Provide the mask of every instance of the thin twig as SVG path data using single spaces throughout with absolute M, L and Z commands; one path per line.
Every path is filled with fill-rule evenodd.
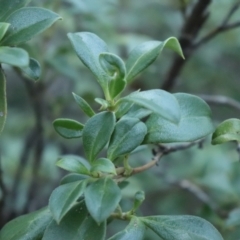
M 202 94 L 198 96 L 200 97 L 207 102 L 211 104 L 221 105 L 225 105 L 236 109 L 239 111 L 240 111 L 240 102 L 236 101 L 236 100 L 229 97 L 218 95 L 214 95 L 216 96 Z
M 161 88 L 168 91 L 175 85 L 176 80 L 179 75 L 181 71 L 181 70 L 186 63 L 192 53 L 191 47 L 200 30 L 207 19 L 209 15 L 207 11 L 207 9 L 211 2 L 211 0 L 198 0 L 198 2 L 193 7 L 191 12 L 187 18 L 182 28 L 181 33 L 179 39 L 180 44 L 183 50 L 185 57 L 185 61 L 178 56 L 175 57 L 172 63 L 172 65 L 167 73 L 162 85 Z
M 219 34 L 226 32 L 226 31 L 240 27 L 240 21 L 235 22 L 233 23 L 229 23 L 230 19 L 240 6 L 240 1 L 232 5 L 232 6 L 219 26 L 218 26 L 199 40 L 195 42 L 199 32 L 209 15 L 206 11 L 211 1 L 205 0 L 199 0 L 193 8 L 192 12 L 186 20 L 179 38 L 186 60 L 184 61 L 178 56 L 175 57 L 171 66 L 161 87 L 163 89 L 168 91 L 172 89 L 176 82 L 181 71 L 186 63 L 197 49 L 206 43 L 211 40 Z

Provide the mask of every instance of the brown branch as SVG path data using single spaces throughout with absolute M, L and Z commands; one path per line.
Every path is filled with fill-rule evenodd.
M 193 146 L 199 145 L 200 149 L 201 148 L 203 143 L 205 140 L 206 139 L 200 139 L 200 140 L 193 142 L 185 144 L 178 145 L 173 147 L 167 147 L 163 145 L 158 145 L 158 149 L 157 151 L 153 150 L 153 152 L 154 156 L 152 160 L 144 165 L 132 169 L 131 173 L 126 176 L 125 175 L 125 169 L 124 167 L 120 167 L 116 169 L 117 175 L 116 179 L 120 182 L 124 180 L 127 177 L 140 173 L 149 169 L 154 166 L 158 163 L 162 156 L 166 155 L 172 152 L 183 150 L 187 149 Z
M 239 1 L 232 6 L 222 21 L 220 25 L 196 42 L 195 41 L 200 30 L 208 17 L 208 13 L 206 11 L 211 1 L 203 0 L 199 0 L 197 4 L 194 7 L 189 17 L 186 21 L 183 27 L 182 32 L 179 38 L 186 60 L 184 62 L 180 57 L 176 56 L 174 59 L 172 65 L 167 73 L 161 88 L 168 91 L 172 89 L 175 84 L 180 73 L 186 63 L 190 58 L 194 52 L 196 50 L 203 45 L 218 35 L 227 31 L 235 28 L 240 27 L 240 21 L 235 22 L 233 23 L 229 23 L 231 16 L 237 11 L 240 6 L 240 2 Z
M 170 90 L 175 84 L 177 78 L 181 71 L 181 70 L 186 63 L 192 53 L 191 49 L 193 42 L 198 34 L 198 33 L 202 27 L 208 17 L 207 9 L 209 5 L 211 2 L 211 0 L 198 0 L 198 1 L 193 8 L 191 12 L 187 18 L 182 28 L 181 33 L 179 39 L 180 44 L 183 50 L 185 57 L 185 61 L 179 57 L 177 55 L 174 59 L 172 65 L 169 70 L 163 83 L 161 88 L 165 90 Z
M 43 125 L 43 112 L 44 114 L 43 107 L 43 96 L 45 88 L 44 84 L 41 82 L 35 83 L 30 80 L 26 79 L 24 79 L 24 80 L 30 100 L 32 104 L 33 109 L 35 118 L 36 138 L 36 142 L 34 150 L 34 161 L 32 169 L 32 178 L 27 194 L 27 201 L 24 208 L 23 209 L 23 213 L 27 213 L 31 207 L 30 201 L 32 203 L 35 196 L 36 198 L 35 193 L 37 192 L 39 180 L 39 176 L 38 175 L 42 158 L 44 147 Z

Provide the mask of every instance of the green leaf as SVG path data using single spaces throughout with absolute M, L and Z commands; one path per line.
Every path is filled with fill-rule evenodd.
M 1 48 L 0 46 L 0 63 L 3 63 L 18 67 L 27 67 L 29 64 L 29 57 L 28 53 L 24 50 L 20 48 L 16 48 L 6 47 L 2 46 Z
M 36 59 L 30 58 L 29 66 L 21 68 L 24 73 L 30 78 L 36 81 L 37 80 L 40 78 L 41 72 L 41 67 L 39 63 Z
M 118 117 L 118 119 L 125 115 L 131 108 L 132 107 L 135 105 L 131 102 L 126 101 L 125 103 L 124 101 L 118 105 L 115 113 L 117 119 Z
M 85 193 L 85 201 L 89 212 L 94 219 L 97 223 L 100 223 L 107 219 L 116 208 L 118 204 L 121 199 L 121 192 L 119 188 L 115 182 L 110 178 L 104 178 L 98 180 L 94 182 L 86 188 Z
M 229 119 L 222 122 L 216 129 L 212 136 L 212 144 L 220 144 L 231 141 L 236 141 L 240 142 L 240 120 L 238 119 L 236 119 L 232 118 L 234 119 Z
M 43 234 L 45 230 L 48 225 L 52 220 L 52 217 L 50 212 L 48 208 L 45 207 L 37 211 L 18 217 L 13 220 L 9 222 L 1 229 L 0 234 L 0 240 L 23 240 L 38 239 L 42 239 Z
M 191 240 L 195 239 L 202 240 L 224 240 L 220 234 L 212 224 L 201 218 L 193 216 L 153 216 L 151 217 L 142 217 L 140 218 L 144 223 L 147 227 L 154 231 L 161 239 L 166 240 Z
M 73 173 L 69 173 L 71 174 L 68 174 L 61 179 L 60 184 L 60 185 L 64 185 L 65 184 L 74 182 L 84 180 L 88 178 L 90 176 L 79 174 Z
M 109 159 L 113 160 L 120 156 L 127 154 L 131 152 L 137 147 L 141 144 L 147 132 L 147 128 L 145 124 L 138 119 L 136 118 L 127 118 L 127 117 L 118 121 L 116 125 L 109 144 L 107 155 Z
M 101 106 L 100 110 L 104 110 L 108 108 L 109 106 L 109 102 L 104 99 L 100 98 L 95 98 L 95 100 L 94 98 L 95 102 L 99 103 Z
M 0 42 L 1 40 L 4 36 L 7 31 L 8 27 L 9 29 L 10 24 L 9 23 L 1 22 L 0 23 Z
M 56 119 L 53 123 L 54 128 L 59 135 L 63 137 L 68 139 L 75 138 L 80 138 L 82 135 L 82 131 L 84 127 L 84 125 L 77 121 L 71 119 L 59 118 L 60 119 Z
M 108 48 L 105 42 L 95 34 L 87 32 L 80 32 L 76 33 L 68 33 L 68 35 L 67 35 L 71 42 L 77 54 L 80 59 L 85 65 L 85 66 L 89 68 L 96 77 L 104 92 L 107 97 L 108 94 L 108 77 L 106 73 L 102 68 L 100 65 L 99 60 L 99 55 L 104 52 L 108 52 Z
M 135 118 L 142 119 L 148 116 L 153 112 L 149 110 L 141 107 L 137 105 L 133 105 L 129 110 L 123 117 L 125 118 L 126 117 L 133 117 Z
M 111 112 L 102 112 L 95 115 L 87 121 L 85 126 L 83 130 L 83 147 L 86 155 L 89 161 L 94 161 L 99 152 L 102 150 L 109 140 L 114 128 L 115 122 L 115 117 L 113 113 Z
M 78 158 L 70 157 L 64 156 L 66 157 L 61 157 L 56 163 L 57 166 L 70 172 L 82 174 L 89 175 L 89 166 L 85 164 L 81 161 L 80 162 Z
M 26 42 L 36 35 L 42 32 L 51 26 L 55 22 L 60 19 L 60 16 L 53 12 L 49 10 L 41 8 L 33 7 L 25 7 L 27 8 L 22 8 L 12 13 L 5 21 L 11 24 L 8 30 L 1 42 L 1 45 L 15 45 Z
M 133 216 L 129 224 L 124 230 L 119 232 L 107 240 L 143 240 L 146 228 L 142 221 L 138 218 Z
M 106 221 L 102 222 L 101 224 L 97 224 L 91 216 L 88 216 L 84 221 L 81 226 L 79 230 L 79 237 L 76 239 L 87 240 L 104 240 L 106 235 Z
M 169 122 L 155 114 L 152 114 L 146 122 L 146 125 L 148 129 L 148 132 L 145 138 L 144 143 L 160 143 L 183 142 L 187 142 L 196 140 L 204 137 L 209 134 L 213 132 L 213 125 L 211 119 L 211 111 L 209 107 L 203 100 L 198 97 L 189 94 L 180 93 L 174 94 L 178 102 L 180 107 L 181 117 L 178 125 L 173 124 Z
M 62 220 L 60 224 L 57 224 L 55 220 L 52 220 L 52 221 L 49 225 L 44 233 L 42 240 L 71 240 L 82 239 L 79 237 L 81 233 L 79 231 L 81 227 L 81 225 L 87 216 L 88 212 L 84 203 L 85 202 L 80 202 L 75 205 L 66 215 Z
M 78 199 L 83 193 L 86 186 L 86 181 L 77 181 L 79 182 L 74 182 L 62 185 L 56 188 L 52 193 L 49 200 L 49 207 L 54 219 L 55 219 L 58 224 L 60 223 L 62 219 L 76 203 Z
M 78 105 L 81 109 L 87 116 L 91 117 L 96 114 L 95 113 L 94 111 L 86 101 L 82 98 L 74 93 L 72 93 L 75 100 Z
M 0 67 L 0 135 L 4 127 L 6 119 L 7 113 L 7 107 L 6 90 L 6 81 L 5 76 L 2 69 Z
M 116 175 L 116 171 L 115 166 L 112 162 L 112 161 L 106 158 L 100 158 L 96 160 L 92 165 L 91 172 L 100 172 L 98 171 L 102 172 L 114 174 Z
M 174 123 L 178 123 L 180 118 L 180 110 L 179 105 L 175 97 L 171 94 L 163 90 L 154 89 L 156 90 L 151 90 L 139 92 L 134 92 L 127 96 L 119 100 L 118 104 L 127 101 L 133 103 L 149 110 Z
M 113 99 L 123 91 L 126 85 L 125 77 L 126 73 L 126 70 L 125 65 L 121 58 L 114 54 L 110 53 L 101 53 L 99 56 L 99 60 L 100 64 L 109 77 L 109 92 L 111 96 L 112 100 Z
M 0 22 L 4 21 L 10 14 L 18 9 L 19 9 L 27 5 L 31 0 L 1 0 L 0 17 Z
M 230 228 L 240 226 L 240 208 L 235 208 L 237 209 L 232 210 L 229 215 L 226 221 L 226 225 L 229 229 L 230 226 Z
M 149 41 L 141 44 L 133 49 L 130 53 L 129 57 L 126 62 L 127 75 L 126 78 L 127 82 L 129 82 L 145 69 L 153 62 L 154 62 L 157 57 L 165 47 L 169 48 L 176 52 L 182 57 L 184 58 L 181 47 L 177 39 L 173 37 L 169 38 L 163 42 L 157 41 Z

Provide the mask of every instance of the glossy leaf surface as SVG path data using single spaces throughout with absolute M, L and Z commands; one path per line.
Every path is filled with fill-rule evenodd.
M 144 235 L 145 233 L 146 227 L 143 222 L 136 217 L 132 217 L 130 222 L 126 228 L 122 231 L 119 232 L 107 240 L 142 240 L 144 239 Z
M 82 174 L 89 174 L 89 168 L 86 164 L 82 163 L 83 162 L 78 160 L 80 159 L 73 157 L 61 157 L 56 163 L 57 166 L 70 172 Z
M 166 240 L 191 240 L 195 239 L 200 240 L 224 240 L 220 234 L 212 224 L 201 218 L 193 216 L 154 216 L 152 217 L 142 217 L 141 219 L 147 227 L 154 231 L 161 239 Z
M 14 48 L 2 46 L 1 48 L 0 46 L 0 63 L 3 63 L 18 67 L 27 67 L 29 64 L 29 57 L 28 53 L 24 50 L 20 48 Z
M 139 92 L 135 92 L 123 98 L 118 102 L 121 102 L 128 101 L 135 104 L 152 111 L 153 112 L 166 119 L 174 123 L 178 123 L 180 118 L 180 110 L 178 102 L 174 96 L 166 91 L 160 90 L 154 89 L 156 90 L 150 90 Z
M 22 68 L 23 72 L 30 78 L 36 81 L 37 80 L 40 78 L 41 72 L 41 67 L 39 63 L 36 59 L 30 58 L 29 65 L 26 67 Z
M 84 221 L 81 226 L 79 230 L 79 238 L 77 239 L 88 240 L 96 240 L 94 239 L 101 240 L 105 240 L 106 230 L 106 221 L 102 222 L 101 224 L 97 224 L 91 216 L 88 216 Z
M 213 125 L 211 119 L 211 111 L 209 107 L 203 100 L 198 97 L 189 94 L 179 93 L 178 94 L 174 94 L 179 104 L 181 111 L 181 117 L 179 122 L 177 125 L 169 122 L 155 114 L 152 114 L 146 122 L 148 132 L 145 138 L 144 143 L 163 143 L 180 142 L 184 142 L 193 141 L 204 137 L 209 134 L 213 132 Z
M 70 40 L 77 54 L 80 59 L 92 72 L 97 78 L 105 93 L 108 91 L 108 77 L 106 73 L 102 68 L 99 62 L 99 55 L 104 52 L 108 52 L 108 48 L 105 42 L 95 34 L 87 32 L 79 32 L 77 33 L 68 33 L 68 37 Z
M 99 152 L 102 150 L 109 140 L 114 128 L 115 122 L 115 117 L 113 113 L 111 112 L 102 112 L 95 115 L 87 121 L 85 126 L 83 130 L 83 147 L 86 155 L 89 161 L 94 161 Z
M 0 240 L 24 240 L 37 239 L 41 239 L 45 230 L 48 225 L 52 220 L 52 216 L 48 208 L 44 208 L 37 211 L 16 218 L 8 223 L 1 229 L 0 234 Z
M 220 144 L 231 141 L 235 141 L 240 142 L 240 120 L 238 119 L 229 119 L 224 121 L 218 126 L 213 134 L 212 139 L 212 144 Z
M 78 236 L 80 235 L 79 231 L 81 227 L 81 225 L 87 216 L 88 212 L 84 203 L 85 202 L 81 202 L 81 203 L 76 204 L 66 215 L 62 220 L 60 224 L 57 224 L 55 220 L 52 220 L 52 221 L 47 228 L 42 239 L 43 240 L 55 240 L 53 239 L 60 240 L 71 240 L 82 239 Z
M 54 128 L 58 134 L 65 138 L 69 139 L 74 138 L 79 138 L 82 136 L 82 132 L 84 125 L 79 122 L 76 121 L 71 119 L 59 118 L 60 119 L 56 119 L 53 123 Z
M 117 175 L 116 174 L 115 166 L 112 162 L 112 161 L 106 158 L 100 158 L 96 160 L 92 165 L 91 172 L 101 172 L 113 174 Z
M 2 45 L 15 45 L 26 42 L 36 35 L 42 32 L 48 28 L 56 21 L 60 19 L 60 16 L 53 12 L 49 10 L 41 8 L 33 7 L 26 7 L 18 10 L 12 13 L 5 21 L 11 24 L 7 32 L 1 42 Z
M 52 193 L 49 200 L 49 207 L 54 219 L 55 219 L 57 223 L 60 223 L 62 219 L 68 212 L 76 203 L 77 199 L 83 194 L 86 184 L 86 182 L 84 181 L 77 181 L 79 182 L 74 182 L 62 185 L 56 188 Z
M 7 107 L 6 90 L 6 81 L 5 76 L 2 69 L 0 69 L 0 135 L 4 127 L 6 119 L 7 113 Z
M 5 34 L 7 30 L 10 25 L 9 23 L 1 22 L 0 23 L 0 42 L 1 40 Z
M 116 55 L 109 53 L 101 53 L 99 57 L 99 60 L 100 64 L 109 77 L 109 91 L 112 99 L 116 97 L 118 94 L 122 92 L 125 87 L 126 83 L 125 78 L 126 70 L 125 65 L 121 58 Z
M 119 188 L 115 182 L 110 178 L 103 178 L 94 182 L 87 187 L 85 191 L 85 201 L 89 212 L 96 222 L 99 223 L 105 221 L 116 208 L 121 198 L 121 192 Z
M 61 179 L 60 184 L 61 185 L 62 185 L 70 183 L 79 181 L 87 179 L 88 177 L 89 176 L 75 173 L 71 173 L 66 175 Z
M 94 111 L 90 106 L 84 99 L 77 95 L 78 94 L 73 93 L 73 96 L 76 102 L 81 109 L 87 116 L 91 117 L 96 114 L 95 113 Z
M 150 41 L 143 43 L 136 47 L 131 51 L 126 63 L 127 75 L 126 79 L 127 81 L 128 82 L 135 78 L 135 77 L 145 69 L 153 62 L 154 62 L 157 57 L 165 47 L 171 49 L 176 52 L 181 56 L 183 57 L 183 53 L 182 52 L 181 47 L 177 39 L 173 37 L 172 37 L 170 38 L 169 38 L 163 42 L 157 41 Z
M 141 144 L 147 132 L 147 128 L 145 124 L 138 119 L 136 118 L 127 118 L 127 117 L 118 121 L 116 125 L 110 141 L 107 154 L 109 159 L 113 160 L 118 157 L 129 153 L 132 151 Z

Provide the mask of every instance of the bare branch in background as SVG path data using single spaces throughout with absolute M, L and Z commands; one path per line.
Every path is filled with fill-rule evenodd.
M 240 6 L 240 2 L 238 2 L 233 5 L 220 25 L 212 31 L 210 32 L 205 36 L 197 42 L 193 44 L 192 48 L 197 48 L 206 43 L 212 39 L 219 34 L 224 32 L 235 28 L 240 27 L 240 21 L 235 22 L 233 23 L 229 23 L 230 20 L 233 14 L 238 10 Z
M 240 111 L 240 102 L 237 101 L 229 97 L 219 95 L 215 96 L 202 94 L 198 96 L 200 97 L 206 101 L 207 103 L 212 104 L 219 105 L 223 105 L 228 106 L 234 108 L 239 111 Z
M 194 52 L 198 48 L 206 43 L 215 37 L 219 34 L 224 32 L 235 28 L 240 27 L 240 21 L 233 23 L 229 23 L 231 16 L 237 11 L 240 6 L 240 2 L 235 3 L 228 12 L 220 25 L 218 26 L 212 31 L 206 35 L 196 42 L 197 37 L 199 32 L 203 26 L 209 15 L 207 10 L 212 0 L 198 0 L 185 22 L 182 29 L 179 39 L 181 45 L 186 58 L 185 62 L 181 58 L 177 56 L 175 57 L 171 66 L 165 78 L 161 87 L 163 89 L 169 91 L 173 88 L 179 76 L 181 71 L 186 63 L 190 58 Z

